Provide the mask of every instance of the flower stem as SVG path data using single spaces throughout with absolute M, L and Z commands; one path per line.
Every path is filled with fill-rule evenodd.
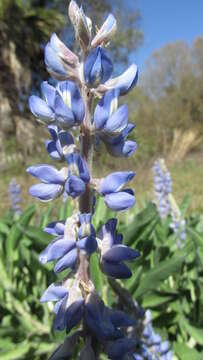
M 84 87 L 80 90 L 85 104 L 85 116 L 81 130 L 81 154 L 82 158 L 86 161 L 89 171 L 90 177 L 91 179 L 92 172 L 93 150 L 94 141 L 94 137 L 91 132 L 91 121 L 92 99 L 92 95 L 86 87 Z M 80 213 L 88 213 L 92 212 L 92 192 L 89 183 L 86 183 L 86 189 L 80 198 L 79 203 L 79 207 Z M 89 271 L 89 260 L 86 255 L 83 255 L 80 251 L 80 262 L 78 272 L 79 277 L 84 283 L 88 284 L 90 276 Z

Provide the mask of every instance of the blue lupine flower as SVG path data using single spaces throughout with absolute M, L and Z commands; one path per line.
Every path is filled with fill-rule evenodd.
M 88 254 L 90 254 L 96 251 L 97 249 L 96 231 L 91 223 L 91 219 L 92 215 L 90 213 L 86 214 L 82 213 L 84 214 L 79 214 L 79 218 L 80 226 L 78 230 L 78 237 L 77 246 L 80 250 L 84 251 Z
M 15 215 L 21 215 L 22 211 L 21 206 L 22 199 L 21 198 L 21 188 L 20 184 L 17 183 L 15 179 L 11 179 L 11 180 L 9 184 L 10 201 L 11 209 Z
M 54 328 L 57 330 L 62 330 L 66 329 L 68 333 L 73 327 L 79 323 L 82 317 L 83 307 L 83 300 L 80 288 L 77 280 L 67 279 L 63 283 L 58 285 L 56 284 L 51 284 L 44 293 L 41 299 L 41 302 L 53 301 L 57 301 L 57 302 L 54 308 L 54 311 L 56 315 L 54 322 Z
M 80 125 L 83 120 L 85 112 L 84 104 L 81 98 L 79 91 L 78 86 L 71 81 L 65 81 L 63 82 L 59 82 L 57 88 L 55 88 L 47 83 L 48 82 L 43 82 L 41 87 L 44 100 L 37 96 L 33 95 L 29 98 L 29 103 L 30 109 L 34 115 L 41 121 L 47 124 L 56 123 L 62 128 L 68 129 L 74 126 Z
M 112 89 L 114 90 L 107 91 L 96 106 L 94 114 L 94 123 L 97 130 L 103 129 L 103 128 L 106 123 L 108 119 L 117 108 L 118 104 L 119 90 L 118 90 Z
M 135 172 L 116 172 L 107 176 L 106 178 L 102 179 L 98 187 L 97 186 L 97 191 L 104 196 L 104 200 L 107 206 L 111 209 L 117 211 L 122 211 L 134 206 L 135 202 L 134 192 L 130 189 L 123 189 L 124 186 L 135 176 Z
M 45 144 L 48 152 L 51 158 L 55 160 L 64 160 L 64 154 L 68 153 L 70 148 L 73 149 L 74 141 L 74 140 L 71 134 L 66 131 L 62 130 L 58 127 L 55 125 L 52 125 L 48 126 L 49 131 L 52 137 L 52 140 L 46 140 Z
M 56 121 L 59 126 L 63 128 L 68 129 L 74 126 L 80 125 L 84 119 L 85 111 L 84 104 L 82 99 L 77 85 L 71 81 L 66 81 L 58 83 L 57 90 L 55 102 L 55 107 Z
M 68 165 L 68 178 L 65 185 L 65 189 L 68 195 L 69 195 L 74 198 L 81 195 L 85 190 L 86 186 L 85 187 L 85 183 L 89 182 L 90 178 L 88 168 L 86 162 L 84 161 L 79 153 L 75 152 L 67 155 L 66 158 Z
M 92 41 L 91 44 L 92 47 L 96 47 L 99 45 L 107 43 L 112 38 L 116 31 L 117 27 L 117 23 L 115 17 L 111 14 L 109 14 L 107 18 L 101 28 L 100 28 L 95 36 Z
M 69 79 L 74 80 L 78 79 L 78 73 L 79 61 L 77 56 L 67 48 L 63 42 L 59 39 L 54 32 L 51 37 L 47 45 L 46 45 L 44 53 L 47 70 L 50 74 L 52 76 L 58 80 L 65 80 Z
M 67 178 L 67 169 L 64 168 L 59 171 L 54 167 L 49 165 L 43 164 L 36 166 L 32 166 L 27 169 L 27 172 L 41 180 L 43 183 L 38 184 L 31 186 L 29 191 L 31 195 L 41 200 L 42 201 L 49 201 L 54 199 L 61 195 L 64 189 L 64 185 Z
M 108 56 L 107 51 L 102 48 L 99 46 L 91 51 L 88 55 L 85 61 L 84 66 L 84 74 L 85 80 L 88 85 L 93 87 L 97 86 L 101 83 L 105 83 L 110 77 L 113 71 L 113 66 L 112 62 Z
M 96 293 L 97 292 L 91 292 L 87 297 L 85 307 L 85 321 L 86 325 L 94 337 L 98 338 L 100 341 L 113 340 L 118 338 L 123 337 L 123 333 L 114 325 L 108 313 L 108 309 L 105 306 L 103 302 Z
M 106 146 L 108 151 L 114 156 L 123 156 L 128 157 L 132 155 L 136 149 L 136 143 L 133 141 L 126 141 L 128 134 L 135 128 L 134 124 L 128 123 L 128 106 L 124 105 L 118 108 L 118 102 L 119 90 L 110 90 L 105 93 L 103 97 L 98 104 L 95 109 L 94 118 L 94 122 L 95 126 L 98 131 L 99 136 Z
M 122 234 L 117 234 L 116 230 L 117 220 L 115 219 L 109 219 L 105 225 L 103 225 L 98 235 L 98 245 L 101 252 L 101 266 L 103 271 L 109 276 L 120 278 L 127 278 L 131 276 L 131 272 L 128 267 L 124 264 L 124 260 L 125 261 L 133 260 L 139 256 L 138 252 L 122 244 Z
M 55 239 L 51 241 L 49 245 L 42 252 L 39 257 L 40 262 L 44 264 L 54 260 L 58 260 L 55 266 L 54 271 L 59 272 L 68 267 L 72 268 L 76 265 L 77 261 L 77 251 L 76 247 L 77 233 L 77 217 L 73 216 L 66 220 L 66 222 L 53 222 L 47 225 L 44 230 L 50 234 L 55 236 Z
M 47 82 L 43 82 L 41 86 L 41 90 L 44 98 L 44 100 L 37 96 L 33 95 L 29 98 L 29 105 L 30 109 L 34 116 L 38 118 L 41 122 L 48 124 L 53 123 L 55 120 L 55 105 L 56 89 Z
M 44 229 L 44 231 L 52 235 L 63 235 L 65 230 L 65 221 L 56 221 L 54 222 L 53 222 L 47 225 Z
M 107 91 L 110 90 L 115 89 L 119 90 L 121 96 L 126 94 L 135 87 L 138 79 L 138 69 L 136 65 L 132 64 L 124 73 L 117 77 L 109 80 L 105 83 L 104 84 L 100 84 L 96 90 L 98 93 L 103 94 Z
M 116 172 L 112 173 L 106 177 L 102 180 L 99 188 L 99 192 L 103 195 L 105 195 L 111 193 L 116 192 L 120 190 L 130 181 L 134 178 L 135 174 L 135 172 L 131 171 L 122 171 L 124 172 L 118 171 L 120 172 Z

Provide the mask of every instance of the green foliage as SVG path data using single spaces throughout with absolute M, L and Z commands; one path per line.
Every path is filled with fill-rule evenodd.
M 170 218 L 162 223 L 153 203 L 149 203 L 141 210 L 129 214 L 128 218 L 120 214 L 119 229 L 124 235 L 124 242 L 140 251 L 141 256 L 132 266 L 133 277 L 123 282 L 126 288 L 123 296 L 130 298 L 130 294 L 144 309 L 151 309 L 153 316 L 153 325 L 164 338 L 168 338 L 172 345 L 173 350 L 179 360 L 191 359 L 197 360 L 202 358 L 203 348 L 202 334 L 203 320 L 203 228 L 203 219 L 201 215 L 187 217 L 187 239 L 185 245 L 182 249 L 177 249 L 177 240 L 169 227 Z M 42 214 L 38 217 L 35 206 L 29 206 L 20 217 L 14 217 L 10 214 L 5 215 L 0 221 L 0 316 L 0 358 L 4 360 L 21 359 L 47 359 L 48 356 L 61 340 L 58 333 L 53 333 L 51 329 L 53 318 L 52 310 L 50 306 L 40 304 L 39 300 L 43 292 L 54 279 L 49 264 L 43 269 L 38 260 L 38 255 L 50 240 L 51 236 L 42 231 L 43 227 L 55 218 L 62 219 L 72 214 L 70 203 L 66 202 L 59 210 L 57 215 L 52 205 Z M 114 292 L 115 283 L 111 291 L 111 281 L 107 283 L 106 278 L 98 271 L 99 263 L 97 255 L 93 255 L 91 259 L 91 276 L 97 290 L 104 298 L 106 304 L 113 306 L 116 300 Z M 97 231 L 101 225 L 101 221 L 115 215 L 104 207 L 103 201 L 99 198 L 93 220 Z M 189 204 L 189 198 L 186 198 L 180 207 L 184 215 Z
M 53 207 L 49 207 L 45 213 L 36 221 L 36 208 L 31 204 L 20 217 L 14 217 L 11 213 L 7 215 L 0 220 L 0 311 L 0 321 L 1 325 L 0 334 L 0 357 L 2 360 L 23 359 L 46 359 L 49 353 L 51 353 L 60 339 L 57 334 L 52 334 L 51 325 L 53 318 L 52 309 L 39 303 L 39 300 L 43 292 L 54 279 L 54 275 L 49 270 L 49 265 L 45 270 L 40 264 L 38 260 L 38 255 L 50 241 L 51 236 L 45 233 L 41 230 L 53 217 Z M 67 217 L 71 211 L 71 207 L 64 203 L 60 209 L 60 216 Z

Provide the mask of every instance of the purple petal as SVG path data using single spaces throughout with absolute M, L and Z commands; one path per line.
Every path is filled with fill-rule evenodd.
M 94 116 L 94 122 L 96 129 L 102 129 L 112 112 L 116 110 L 117 108 L 118 98 L 119 94 L 119 90 L 113 90 L 115 89 L 108 91 L 107 91 L 97 105 L 95 109 Z
M 56 184 L 46 184 L 40 183 L 42 184 L 37 184 L 30 187 L 29 191 L 30 195 L 39 199 L 43 201 L 48 201 L 56 198 L 61 195 L 61 194 L 63 191 L 63 186 Z
M 57 273 L 62 271 L 67 268 L 73 268 L 77 260 L 77 249 L 74 248 L 59 260 L 56 264 L 53 271 Z
M 117 327 L 125 327 L 132 326 L 136 324 L 136 320 L 129 317 L 125 312 L 118 310 L 111 310 L 110 308 L 109 315 L 111 320 L 113 324 Z
M 61 285 L 54 283 L 52 283 L 45 291 L 42 296 L 40 300 L 40 302 L 43 302 L 56 301 L 60 299 L 61 299 L 68 294 L 68 292 L 66 288 Z
M 50 39 L 50 45 L 52 48 L 64 62 L 65 63 L 66 63 L 73 66 L 74 67 L 76 67 L 78 63 L 78 57 L 68 48 L 65 45 L 57 36 L 55 33 L 53 33 Z
M 122 105 L 117 109 L 107 121 L 105 125 L 104 126 L 104 131 L 107 132 L 114 133 L 118 132 L 119 133 L 124 129 L 125 129 L 128 123 L 128 106 L 126 105 Z
M 135 172 L 129 171 L 130 172 L 125 171 L 123 172 L 115 172 L 109 175 L 102 180 L 100 187 L 99 192 L 104 195 L 119 191 L 124 186 L 130 181 L 132 180 L 135 175 Z
M 98 92 L 100 92 L 102 93 L 108 90 L 115 89 L 119 89 L 120 93 L 120 95 L 124 95 L 128 93 L 136 84 L 138 79 L 138 70 L 136 65 L 134 64 L 132 64 L 124 73 L 119 76 L 108 81 L 103 85 L 101 84 L 98 88 Z
M 74 141 L 73 137 L 70 133 L 66 131 L 60 130 L 58 133 L 58 138 L 62 149 L 71 145 L 74 144 Z
M 119 211 L 126 210 L 134 206 L 135 202 L 135 198 L 134 195 L 130 194 L 125 191 L 120 191 L 122 192 L 113 193 L 106 195 L 104 200 L 105 200 L 106 205 L 111 209 L 115 211 Z
M 56 222 L 53 222 L 47 225 L 44 229 L 44 231 L 50 234 L 55 235 L 62 235 L 64 234 L 65 224 L 65 220 L 63 223 L 62 221 L 60 222 L 54 221 Z
M 113 69 L 113 65 L 105 50 L 100 47 L 96 47 L 98 48 L 92 50 L 88 55 L 85 61 L 84 67 L 84 71 L 85 81 L 89 84 L 95 86 L 93 85 L 98 85 L 99 83 L 103 83 L 108 80 L 112 73 Z
M 68 78 L 68 76 L 67 72 L 60 59 L 56 51 L 54 51 L 50 43 L 50 42 L 46 45 L 44 53 L 45 59 L 45 63 L 48 71 L 56 75 L 55 77 L 59 80 L 64 80 Z
M 65 190 L 67 194 L 73 198 L 75 198 L 79 196 L 83 193 L 85 192 L 85 184 L 83 180 L 82 180 L 78 177 L 74 175 L 72 175 L 68 177 L 68 179 L 65 184 Z
M 85 163 L 85 159 L 84 161 L 80 155 L 79 156 L 78 161 L 78 165 L 80 174 L 80 178 L 85 182 L 89 182 L 90 178 L 88 167 L 86 161 Z
M 76 244 L 79 249 L 82 250 L 88 254 L 91 254 L 97 250 L 97 242 L 95 237 L 90 235 L 90 236 L 83 238 L 82 239 L 77 241 Z
M 83 121 L 85 113 L 85 109 L 83 101 L 80 95 L 79 89 L 77 85 L 74 82 L 70 81 L 66 81 L 59 83 L 58 90 L 64 102 L 70 109 L 73 113 L 75 117 L 75 121 L 79 124 Z
M 67 333 L 75 326 L 81 321 L 83 314 L 83 305 L 84 301 L 81 299 L 82 300 L 78 300 L 71 304 L 68 308 L 65 315 L 66 331 Z
M 124 245 L 116 245 L 106 251 L 102 257 L 104 260 L 112 262 L 118 262 L 132 260 L 140 256 L 139 252 Z
M 60 127 L 61 126 L 63 128 L 68 129 L 75 125 L 75 120 L 73 112 L 67 106 L 64 102 L 62 98 L 59 94 L 56 95 L 55 104 L 55 109 L 56 119 Z
M 73 240 L 68 240 L 63 238 L 59 238 L 55 240 L 54 240 L 46 247 L 44 251 L 40 254 L 39 259 L 42 264 L 49 262 L 62 257 L 70 251 L 75 247 L 75 241 Z
M 55 125 L 49 125 L 48 128 L 49 131 L 51 136 L 55 143 L 58 139 L 58 127 Z
M 59 304 L 58 303 L 56 310 L 55 308 L 56 314 L 56 316 L 54 320 L 53 326 L 55 330 L 64 330 L 66 325 L 65 322 L 65 315 L 67 308 L 68 296 L 67 294 Z
M 34 116 L 35 116 L 41 120 L 42 122 L 49 123 L 54 121 L 55 119 L 55 115 L 51 108 L 48 106 L 46 102 L 37 96 L 33 95 L 29 98 L 29 105 L 30 109 Z
M 125 279 L 131 277 L 132 274 L 129 268 L 123 263 L 119 263 L 115 264 L 115 263 L 108 262 L 104 260 L 103 262 L 102 260 L 102 268 L 103 272 L 107 274 L 108 276 L 113 277 L 120 279 Z
M 63 172 L 58 171 L 54 166 L 41 164 L 42 165 L 28 167 L 27 170 L 28 173 L 44 182 L 54 184 L 64 184 L 66 177 L 63 173 Z
M 62 160 L 62 158 L 58 151 L 56 147 L 56 143 L 54 141 L 50 140 L 46 140 L 45 145 L 48 152 L 51 158 L 55 160 Z
M 117 339 L 116 341 L 112 342 L 109 344 L 107 349 L 109 358 L 112 359 L 123 359 L 126 354 L 127 356 L 127 353 L 131 352 L 136 349 L 137 343 L 137 339 L 133 339 L 126 337 L 125 338 Z M 144 357 L 141 357 L 141 359 L 144 359 Z M 147 358 L 150 359 L 150 357 Z
M 92 47 L 95 47 L 105 42 L 108 42 L 114 34 L 116 30 L 117 26 L 115 17 L 111 14 L 110 13 L 102 26 L 98 31 L 96 35 L 92 41 L 91 44 Z
M 41 85 L 41 90 L 46 101 L 46 102 L 50 108 L 54 111 L 54 107 L 55 101 L 56 91 L 55 87 L 51 86 L 47 81 L 43 81 Z

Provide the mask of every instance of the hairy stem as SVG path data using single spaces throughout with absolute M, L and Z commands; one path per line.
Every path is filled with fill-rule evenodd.
M 85 117 L 81 131 L 81 153 L 82 157 L 86 162 L 88 166 L 90 176 L 91 178 L 92 172 L 93 150 L 94 138 L 91 132 L 91 121 L 92 99 L 92 95 L 86 87 L 83 87 L 81 90 L 82 95 L 85 106 Z M 86 189 L 80 198 L 79 203 L 79 207 L 80 213 L 88 213 L 92 212 L 92 192 L 89 184 L 86 182 Z M 80 278 L 84 283 L 88 284 L 90 276 L 89 271 L 89 261 L 87 257 L 80 252 L 80 262 L 78 272 Z

